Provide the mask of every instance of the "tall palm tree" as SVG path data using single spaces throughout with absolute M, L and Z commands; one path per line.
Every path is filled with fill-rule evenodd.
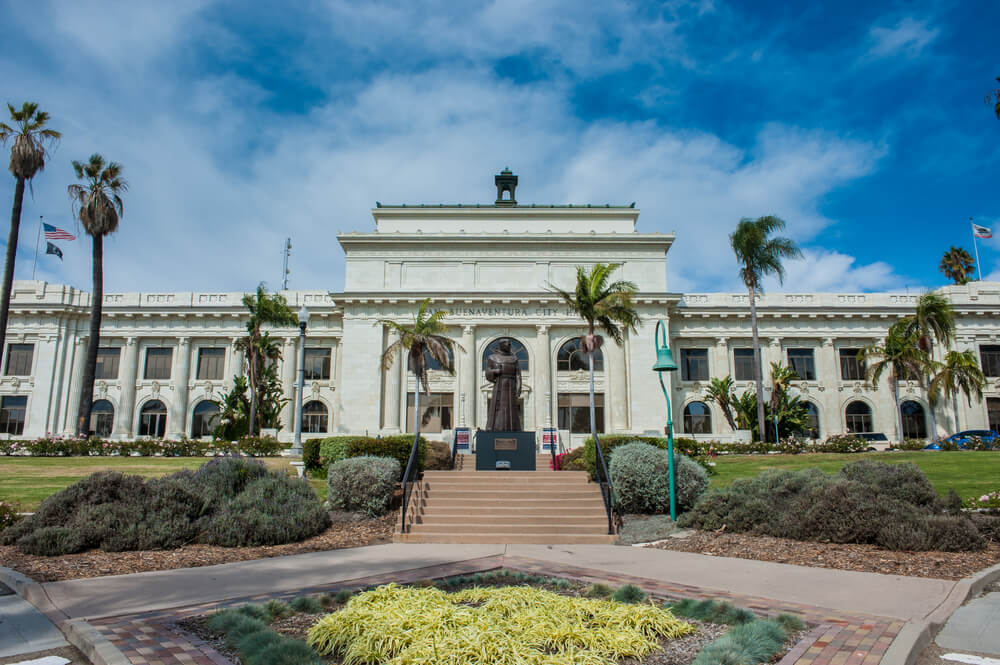
M 265 362 L 273 362 L 282 357 L 280 349 L 268 333 L 263 331 L 263 326 L 292 326 L 298 323 L 297 316 L 288 305 L 286 299 L 281 294 L 269 294 L 264 284 L 260 283 L 254 294 L 244 294 L 242 301 L 250 315 L 246 324 L 247 336 L 237 342 L 237 347 L 245 352 L 250 393 L 249 422 L 249 435 L 255 435 L 258 430 L 258 405 L 265 372 Z
M 965 395 L 971 408 L 973 395 L 980 402 L 983 397 L 983 391 L 987 384 L 987 380 L 979 365 L 977 357 L 973 351 L 965 351 L 961 352 L 952 350 L 945 355 L 944 362 L 936 365 L 936 370 L 929 383 L 928 394 L 932 410 L 935 402 L 941 397 L 951 398 L 955 419 L 954 423 L 956 431 L 960 429 L 957 397 L 960 392 Z
M 984 97 L 987 105 L 993 103 L 995 113 L 998 119 L 1000 119 L 1000 88 L 996 88 Z M 1000 76 L 995 79 L 1000 83 Z
M 82 226 L 93 242 L 92 259 L 93 288 L 89 338 L 79 405 L 77 436 L 84 436 L 88 434 L 98 351 L 99 347 L 103 297 L 103 238 L 117 230 L 120 218 L 123 214 L 123 202 L 121 196 L 129 188 L 123 177 L 121 165 L 113 161 L 106 163 L 102 155 L 94 153 L 85 164 L 74 160 L 72 164 L 79 183 L 68 185 L 68 192 Z
M 779 362 L 771 362 L 770 373 L 772 394 L 770 402 L 772 413 L 777 411 L 783 393 L 786 393 L 792 381 L 800 378 L 796 371 L 790 366 L 783 365 Z
M 575 291 L 573 293 L 548 285 L 560 297 L 568 307 L 587 323 L 587 334 L 580 339 L 580 349 L 587 354 L 589 361 L 589 396 L 591 435 L 597 441 L 594 389 L 594 354 L 603 345 L 603 337 L 595 332 L 598 325 L 619 346 L 623 345 L 625 331 L 636 332 L 640 317 L 633 305 L 633 299 L 638 289 L 633 282 L 625 280 L 611 281 L 613 274 L 621 264 L 598 264 L 593 265 L 589 273 L 581 266 L 577 267 Z
M 45 127 L 49 119 L 49 113 L 38 110 L 38 103 L 25 102 L 19 111 L 7 104 L 12 124 L 0 123 L 0 143 L 5 143 L 8 139 L 13 138 L 9 168 L 16 181 L 10 228 L 5 259 L 2 290 L 0 297 L 0 358 L 5 350 L 5 338 L 8 320 L 13 277 L 23 202 L 25 183 L 30 183 L 36 174 L 44 169 L 48 148 L 62 136 L 59 132 Z
M 382 326 L 397 334 L 398 338 L 386 347 L 381 358 L 381 364 L 383 371 L 391 367 L 397 354 L 404 349 L 408 352 L 409 367 L 416 378 L 414 408 L 414 433 L 419 436 L 420 428 L 420 393 L 422 384 L 427 396 L 430 397 L 430 390 L 426 356 L 430 356 L 447 372 L 454 375 L 454 368 L 452 360 L 454 347 L 464 351 L 461 345 L 444 335 L 446 329 L 444 318 L 450 313 L 445 310 L 429 311 L 430 297 L 423 300 L 414 316 L 414 323 L 411 327 L 389 319 L 380 319 L 375 322 L 375 326 Z
M 952 246 L 944 254 L 939 265 L 939 270 L 956 285 L 963 285 L 968 283 L 975 267 L 975 263 L 972 257 L 965 249 Z
M 882 376 L 887 375 L 895 405 L 897 440 L 903 441 L 903 431 L 899 397 L 899 381 L 910 377 L 924 377 L 930 369 L 930 359 L 927 353 L 920 349 L 918 345 L 919 333 L 915 330 L 910 330 L 906 318 L 892 324 L 883 343 L 870 345 L 862 349 L 859 353 L 860 358 L 866 363 L 868 379 L 873 386 L 877 386 Z
M 906 325 L 905 330 L 907 334 L 913 333 L 917 334 L 917 343 L 919 348 L 926 353 L 931 354 L 934 340 L 946 346 L 950 346 L 954 342 L 955 322 L 955 313 L 950 303 L 945 297 L 933 292 L 929 292 L 921 295 L 918 300 L 915 313 L 904 319 Z
M 786 237 L 770 237 L 773 232 L 784 230 L 786 223 L 776 216 L 765 216 L 757 219 L 741 218 L 736 230 L 730 235 L 731 246 L 740 265 L 740 276 L 748 291 L 751 317 L 754 379 L 756 384 L 758 429 L 762 437 L 765 429 L 763 389 L 756 305 L 756 294 L 762 291 L 762 279 L 768 275 L 775 275 L 781 284 L 784 276 L 783 259 L 801 257 L 801 251 L 793 240 Z
M 724 378 L 712 377 L 704 395 L 706 401 L 717 403 L 722 411 L 727 422 L 734 432 L 737 428 L 733 413 L 733 398 L 734 396 L 732 391 L 734 383 L 733 377 L 728 375 Z

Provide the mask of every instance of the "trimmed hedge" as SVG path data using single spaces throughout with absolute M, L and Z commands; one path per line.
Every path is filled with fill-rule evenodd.
M 268 470 L 261 462 L 245 458 L 217 458 L 195 471 L 186 470 L 160 478 L 150 478 L 107 471 L 96 473 L 45 499 L 37 512 L 0 533 L 0 544 L 16 545 L 25 553 L 50 556 L 74 553 L 95 547 L 109 552 L 175 548 L 194 542 L 227 546 L 246 545 L 271 545 L 297 541 L 316 535 L 329 526 L 329 517 L 306 481 Z
M 839 475 L 829 475 L 816 468 L 787 471 L 767 470 L 753 478 L 738 479 L 725 489 L 712 491 L 702 496 L 693 509 L 677 520 L 679 525 L 707 530 L 721 529 L 807 541 L 872 544 L 895 550 L 922 550 L 967 551 L 983 549 L 987 542 L 967 515 L 950 514 L 922 471 L 915 464 L 889 465 L 866 459 L 844 466 Z
M 304 441 L 302 445 L 303 449 L 303 461 L 305 470 L 313 472 L 318 471 L 322 468 L 320 461 L 320 447 L 323 439 L 315 438 Z
M 361 456 L 342 460 L 331 465 L 328 472 L 328 500 L 332 507 L 345 511 L 360 512 L 370 517 L 377 517 L 385 514 L 391 505 L 398 479 L 403 473 L 396 458 L 385 457 Z
M 362 456 L 391 457 L 398 461 L 401 467 L 400 478 L 408 462 L 413 442 L 413 434 L 400 434 L 380 438 L 360 436 L 341 436 L 325 438 L 320 445 L 320 466 L 327 468 L 333 463 L 349 458 Z M 424 437 L 420 437 L 417 456 L 418 471 L 423 471 L 426 467 L 428 443 Z
M 22 455 L 44 457 L 79 456 L 153 456 L 176 457 L 201 457 L 209 454 L 222 455 L 241 454 L 251 456 L 273 456 L 285 449 L 285 445 L 272 436 L 244 436 L 235 442 L 222 440 L 208 441 L 188 439 L 175 440 L 163 439 L 141 439 L 125 441 L 111 441 L 96 437 L 78 438 L 45 437 L 34 440 L 0 440 L 0 455 Z

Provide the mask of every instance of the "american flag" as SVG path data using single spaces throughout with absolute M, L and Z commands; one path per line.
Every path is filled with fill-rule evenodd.
M 43 222 L 44 233 L 46 240 L 75 240 L 75 236 L 66 231 Z

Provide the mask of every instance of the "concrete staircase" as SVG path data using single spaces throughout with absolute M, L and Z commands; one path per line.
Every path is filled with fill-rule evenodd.
M 538 455 L 535 471 L 475 471 L 475 458 L 470 455 L 458 457 L 455 471 L 428 471 L 414 488 L 407 512 L 408 533 L 395 533 L 394 542 L 457 543 L 600 544 L 613 542 L 618 538 L 608 534 L 607 518 L 599 486 L 589 481 L 588 473 L 580 471 L 550 471 L 550 455 Z

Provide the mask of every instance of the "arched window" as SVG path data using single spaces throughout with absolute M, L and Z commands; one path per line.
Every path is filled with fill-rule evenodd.
M 806 401 L 804 404 L 806 409 L 808 421 L 806 428 L 805 435 L 809 438 L 814 439 L 818 439 L 820 434 L 820 420 L 818 408 L 816 404 L 810 401 Z
M 686 433 L 701 434 L 712 433 L 711 420 L 711 413 L 709 408 L 705 403 L 698 401 L 687 404 L 684 409 L 683 416 L 684 429 Z
M 847 405 L 845 412 L 847 432 L 852 433 L 867 433 L 873 431 L 872 416 L 871 410 L 867 403 L 860 401 L 853 401 Z
M 167 409 L 163 402 L 159 400 L 151 400 L 142 406 L 140 415 L 139 430 L 138 434 L 141 436 L 148 436 L 158 438 L 162 438 L 165 434 L 167 415 Z
M 306 433 L 324 433 L 328 432 L 328 410 L 326 406 L 323 402 L 317 400 L 313 400 L 303 404 L 302 415 L 302 431 Z
M 102 399 L 94 402 L 91 409 L 90 425 L 89 429 L 91 434 L 101 437 L 107 437 L 112 434 L 114 423 L 114 408 L 110 401 Z
M 589 370 L 589 361 L 588 357 L 580 348 L 580 338 L 575 338 L 568 341 L 561 346 L 557 355 L 557 371 L 566 371 Z M 599 348 L 594 354 L 594 367 L 595 371 L 603 371 L 603 353 Z
M 425 352 L 424 356 L 426 364 L 428 370 L 437 370 L 439 371 L 444 369 L 440 362 L 438 362 L 430 353 Z M 447 350 L 447 356 L 449 360 L 449 363 L 453 369 L 455 367 L 453 351 L 449 348 Z M 412 367 L 409 355 L 407 355 L 407 369 L 412 372 Z
M 209 400 L 203 400 L 197 404 L 193 412 L 192 421 L 192 428 L 191 435 L 195 438 L 212 435 L 214 430 L 219 425 L 220 408 L 218 404 Z
M 900 407 L 902 419 L 903 436 L 907 439 L 923 439 L 927 438 L 927 431 L 925 414 L 922 406 L 918 403 L 912 400 L 908 400 L 901 403 Z
M 498 338 L 487 345 L 482 357 L 482 362 L 481 367 L 485 369 L 486 363 L 486 359 L 491 355 L 499 351 L 499 344 L 504 339 L 509 339 L 511 343 L 511 352 L 518 358 L 521 372 L 527 372 L 529 368 L 529 359 L 527 351 L 523 344 L 515 339 L 511 338 Z

